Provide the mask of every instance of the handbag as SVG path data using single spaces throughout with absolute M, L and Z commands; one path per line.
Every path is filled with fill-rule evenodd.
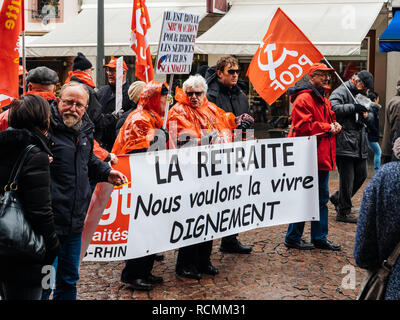
M 361 288 L 359 296 L 358 295 L 357 300 L 384 300 L 388 278 L 392 271 L 399 255 L 400 255 L 400 243 L 398 243 L 394 250 L 388 258 L 382 262 L 382 264 L 380 268 L 374 271 L 369 271 L 367 278 Z
M 6 257 L 18 261 L 22 261 L 39 262 L 43 261 L 45 254 L 45 245 L 43 236 L 35 233 L 26 217 L 25 218 L 23 207 L 17 197 L 18 183 L 19 174 L 29 152 L 36 145 L 28 145 L 19 156 L 14 166 L 10 176 L 8 184 L 4 188 L 5 193 L 0 198 L 0 256 Z

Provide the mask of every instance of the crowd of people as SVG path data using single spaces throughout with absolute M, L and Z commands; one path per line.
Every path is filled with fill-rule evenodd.
M 10 260 L 0 265 L 0 294 L 3 299 L 49 299 L 52 293 L 55 300 L 75 300 L 77 296 L 82 231 L 86 214 L 94 187 L 98 182 L 108 182 L 117 186 L 127 182 L 125 175 L 109 166 L 118 162 L 117 155 L 138 153 L 162 149 L 221 143 L 232 141 L 235 129 L 241 129 L 241 139 L 246 139 L 246 130 L 252 127 L 254 120 L 250 114 L 248 99 L 239 86 L 239 61 L 231 56 L 223 56 L 214 66 L 202 68 L 175 90 L 174 104 L 169 110 L 167 119 L 163 119 L 169 90 L 167 84 L 155 81 L 127 83 L 127 64 L 123 63 L 122 109 L 116 112 L 116 58 L 103 66 L 107 74 L 108 84 L 96 89 L 92 77 L 92 64 L 82 53 L 78 53 L 67 79 L 56 96 L 57 73 L 46 67 L 38 67 L 29 71 L 26 77 L 28 91 L 4 109 L 0 116 L 0 149 L 4 155 L 0 160 L 0 195 L 9 178 L 10 170 L 21 152 L 30 144 L 35 144 L 22 170 L 18 193 L 34 230 L 45 237 L 46 255 L 44 261 L 28 263 Z M 400 232 L 396 227 L 396 206 L 391 205 L 397 195 L 395 179 L 398 175 L 398 161 L 381 166 L 381 150 L 379 144 L 379 96 L 373 92 L 374 82 L 372 74 L 365 70 L 359 72 L 332 92 L 328 98 L 329 82 L 334 70 L 322 63 L 315 63 L 308 71 L 309 82 L 288 90 L 292 104 L 290 137 L 317 136 L 319 208 L 320 220 L 311 222 L 311 242 L 303 239 L 304 222 L 289 224 L 284 243 L 286 247 L 301 250 L 321 249 L 337 251 L 341 250 L 341 245 L 328 240 L 328 201 L 332 202 L 337 213 L 336 220 L 345 223 L 358 223 L 355 252 L 356 263 L 361 267 L 374 270 L 385 259 L 400 239 Z M 178 276 L 200 280 L 203 274 L 215 275 L 220 272 L 211 262 L 212 240 L 179 249 L 175 270 Z M 121 282 L 128 284 L 135 290 L 152 290 L 155 284 L 162 283 L 164 278 L 152 274 L 154 261 L 163 259 L 163 254 L 153 254 L 139 258 L 127 260 L 121 274 Z M 396 96 L 389 103 L 387 108 L 382 153 L 387 162 L 398 159 L 400 152 L 399 102 Z M 373 149 L 375 175 L 365 191 L 360 212 L 354 211 L 351 199 L 367 178 L 367 161 L 369 148 Z M 221 238 L 220 252 L 250 255 L 253 246 L 241 244 L 236 235 Z M 42 289 L 43 265 L 53 265 L 55 272 L 55 288 Z M 339 189 L 331 195 L 329 189 L 329 172 L 337 168 L 339 175 Z M 398 274 L 389 285 L 387 299 L 400 299 Z

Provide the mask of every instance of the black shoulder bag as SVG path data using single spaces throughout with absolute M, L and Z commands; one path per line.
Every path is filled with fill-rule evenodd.
M 400 243 L 398 243 L 394 250 L 388 258 L 382 262 L 382 266 L 374 272 L 369 271 L 368 276 L 361 288 L 359 296 L 358 295 L 357 300 L 384 300 L 385 295 L 386 291 L 386 287 L 389 276 L 393 270 L 396 263 L 397 259 L 400 254 Z
M 19 175 L 28 154 L 34 146 L 29 144 L 19 156 L 10 176 L 8 184 L 4 188 L 5 194 L 0 197 L 0 257 L 7 258 L 13 261 L 21 261 L 40 262 L 44 259 L 45 253 L 45 246 L 43 236 L 35 233 L 25 216 L 23 208 L 17 197 L 16 191 L 18 190 L 18 181 Z

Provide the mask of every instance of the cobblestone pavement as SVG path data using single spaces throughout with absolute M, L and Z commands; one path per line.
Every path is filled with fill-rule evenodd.
M 200 300 L 204 299 L 233 300 L 351 300 L 356 298 L 365 271 L 355 267 L 353 253 L 356 225 L 334 221 L 336 214 L 331 203 L 329 203 L 329 240 L 342 244 L 342 251 L 335 252 L 317 249 L 306 251 L 285 248 L 283 241 L 288 225 L 283 225 L 253 230 L 239 234 L 241 243 L 253 245 L 253 252 L 248 255 L 222 253 L 218 251 L 220 240 L 215 240 L 213 245 L 212 262 L 220 270 L 220 274 L 213 276 L 204 275 L 200 281 L 182 278 L 176 275 L 174 269 L 176 261 L 177 250 L 165 252 L 165 259 L 161 262 L 155 262 L 153 273 L 164 277 L 164 283 L 156 286 L 151 292 L 136 291 L 119 281 L 124 262 L 112 262 L 106 263 L 84 262 L 81 266 L 81 278 L 78 284 L 78 300 L 170 300 L 177 299 Z M 353 206 L 359 208 L 363 190 L 369 181 L 369 178 L 353 199 Z M 330 181 L 330 192 L 332 193 L 337 189 L 338 183 L 337 173 L 333 172 Z M 309 227 L 310 223 L 306 223 L 304 237 L 308 242 L 310 238 Z

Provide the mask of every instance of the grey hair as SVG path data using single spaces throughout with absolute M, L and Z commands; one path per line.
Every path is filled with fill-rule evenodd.
M 194 87 L 201 88 L 202 92 L 206 93 L 208 88 L 206 81 L 201 75 L 197 74 L 196 75 L 192 75 L 184 82 L 182 87 L 185 92 L 186 92 L 187 87 L 196 88 Z
M 86 94 L 87 98 L 87 103 L 89 103 L 89 91 L 85 84 L 75 81 L 70 81 L 62 86 L 60 90 L 59 97 L 61 98 L 65 89 L 69 88 L 70 87 L 79 87 L 83 89 Z

